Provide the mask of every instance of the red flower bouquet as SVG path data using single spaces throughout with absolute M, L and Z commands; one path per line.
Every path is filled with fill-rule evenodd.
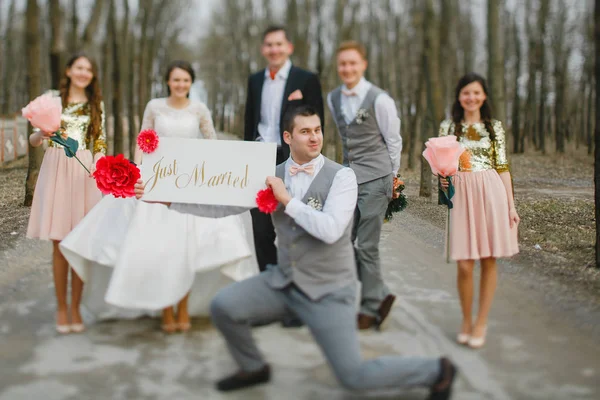
M 134 185 L 141 177 L 139 169 L 130 161 L 121 154 L 114 156 L 106 156 L 99 159 L 96 165 L 96 169 L 93 175 L 96 181 L 97 186 L 103 194 L 111 194 L 116 197 L 126 198 L 135 196 L 134 189 Z
M 143 152 L 148 154 L 153 152 L 157 149 L 159 142 L 159 138 L 157 134 L 153 129 L 147 129 L 140 132 L 137 139 L 137 145 Z
M 259 211 L 269 214 L 273 213 L 277 209 L 278 201 L 275 197 L 272 188 L 268 188 L 261 190 L 257 193 L 256 201 Z

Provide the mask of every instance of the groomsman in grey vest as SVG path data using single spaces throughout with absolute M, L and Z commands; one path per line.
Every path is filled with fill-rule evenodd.
M 231 391 L 270 381 L 271 370 L 261 354 L 252 336 L 251 327 L 276 322 L 294 315 L 307 325 L 341 384 L 351 390 L 360 390 L 422 386 L 430 388 L 430 399 L 440 400 L 449 398 L 456 371 L 455 366 L 447 359 L 386 356 L 365 362 L 361 358 L 356 321 L 356 268 L 353 248 L 350 239 L 358 189 L 354 171 L 329 160 L 320 154 L 323 141 L 320 118 L 315 107 L 303 105 L 288 112 L 284 119 L 284 140 L 290 146 L 291 157 L 276 167 L 276 177 L 268 177 L 266 182 L 280 203 L 272 218 L 277 236 L 278 263 L 259 275 L 231 285 L 221 290 L 212 301 L 211 312 L 213 323 L 225 338 L 228 348 L 240 371 L 216 383 L 219 391 Z M 194 213 L 194 205 L 183 205 L 178 210 L 189 212 Z
M 389 314 L 395 299 L 383 281 L 379 251 L 380 236 L 386 210 L 389 202 L 392 198 L 393 183 L 400 166 L 400 156 L 402 145 L 400 133 L 400 122 L 393 99 L 381 89 L 368 82 L 364 77 L 367 66 L 366 50 L 362 44 L 354 41 L 349 41 L 341 44 L 337 51 L 337 70 L 344 84 L 329 93 L 327 101 L 342 140 L 343 150 L 343 164 L 355 172 L 358 185 L 358 197 L 352 237 L 358 269 L 359 278 L 362 283 L 360 309 L 357 320 L 359 329 L 379 328 Z

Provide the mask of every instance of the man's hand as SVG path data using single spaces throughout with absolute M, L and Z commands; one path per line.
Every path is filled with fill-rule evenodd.
M 282 179 L 276 177 L 270 176 L 272 177 L 267 177 L 266 181 L 266 185 L 272 189 L 275 197 L 283 206 L 287 206 L 287 204 L 291 201 L 292 197 L 288 192 Z

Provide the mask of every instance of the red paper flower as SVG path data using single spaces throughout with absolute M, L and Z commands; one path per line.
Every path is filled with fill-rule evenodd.
M 278 201 L 275 197 L 272 188 L 268 188 L 259 191 L 256 197 L 256 201 L 259 211 L 269 214 L 273 213 L 277 209 Z
M 134 186 L 141 176 L 138 168 L 121 154 L 114 156 L 105 156 L 99 159 L 96 165 L 96 169 L 93 175 L 96 181 L 97 186 L 103 194 L 111 194 L 116 197 L 126 198 L 135 196 Z
M 159 142 L 159 138 L 157 134 L 153 129 L 147 129 L 140 132 L 138 136 L 137 141 L 138 146 L 143 152 L 148 154 L 154 152 L 158 146 Z

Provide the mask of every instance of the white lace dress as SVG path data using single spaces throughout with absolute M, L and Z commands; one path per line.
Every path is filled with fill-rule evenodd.
M 254 251 L 251 220 L 249 212 L 217 218 L 225 214 L 218 206 L 206 206 L 206 218 L 175 212 L 164 205 L 130 199 L 118 199 L 106 195 L 61 243 L 60 248 L 70 264 L 85 283 L 82 306 L 97 319 L 114 318 L 133 318 L 146 314 L 155 314 L 160 309 L 175 304 L 191 290 L 188 306 L 191 315 L 208 315 L 208 304 L 218 290 L 229 283 L 255 275 L 259 272 Z M 167 105 L 166 98 L 149 101 L 144 114 L 142 129 L 154 129 L 161 137 L 217 139 L 209 111 L 203 103 L 193 101 L 185 109 L 175 109 Z

